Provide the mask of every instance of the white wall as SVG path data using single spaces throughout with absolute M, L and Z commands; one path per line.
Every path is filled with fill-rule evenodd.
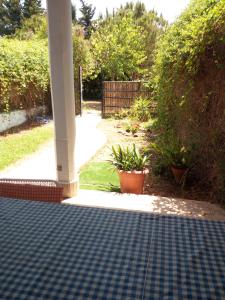
M 37 115 L 42 112 L 46 108 L 42 107 L 40 107 L 36 109 L 32 109 L 29 111 L 23 110 L 19 110 L 13 111 L 9 113 L 4 113 L 0 114 L 0 132 L 2 132 L 13 127 L 15 127 L 22 124 L 27 121 L 27 119 L 33 116 Z
M 25 122 L 27 119 L 26 111 L 24 110 L 18 110 L 20 111 L 15 111 L 8 113 L 4 113 L 0 114 L 0 132 L 2 132 L 8 129 L 19 125 Z

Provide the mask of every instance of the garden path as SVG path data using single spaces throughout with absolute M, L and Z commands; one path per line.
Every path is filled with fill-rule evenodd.
M 7 178 L 30 179 L 49 179 L 56 180 L 55 161 L 55 157 L 54 140 L 52 140 L 44 145 L 35 153 L 29 156 L 6 169 L 0 172 L 0 178 Z M 76 164 L 77 170 L 88 161 L 96 152 L 99 149 L 106 143 L 106 137 L 100 130 L 96 128 L 97 124 L 101 121 L 100 115 L 96 114 L 85 114 L 81 117 L 77 117 L 76 120 L 77 135 L 76 150 Z

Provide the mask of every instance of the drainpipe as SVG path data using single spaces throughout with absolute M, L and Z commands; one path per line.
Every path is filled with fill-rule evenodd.
M 75 136 L 76 132 L 75 123 L 75 112 L 74 89 L 73 61 L 72 48 L 72 29 L 71 6 L 71 0 L 47 0 L 48 22 L 49 48 L 51 86 L 53 113 L 55 132 L 56 166 L 58 184 L 64 187 L 64 197 L 72 197 L 76 195 L 78 188 L 78 182 L 77 173 L 75 169 Z

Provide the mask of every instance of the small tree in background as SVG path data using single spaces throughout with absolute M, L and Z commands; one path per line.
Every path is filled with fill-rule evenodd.
M 22 8 L 20 2 L 20 0 L 4 0 L 0 1 L 0 35 L 10 35 L 15 33 L 16 29 L 20 27 L 21 26 L 22 14 Z
M 134 7 L 134 18 L 138 18 L 137 19 L 142 17 L 146 12 L 146 9 L 145 4 L 141 2 L 137 2 Z
M 47 39 L 48 35 L 47 30 L 47 20 L 45 15 L 43 15 L 37 14 L 39 15 L 34 15 L 30 18 L 24 19 L 22 24 L 21 27 L 22 28 L 17 29 L 15 33 L 15 38 L 17 38 L 20 40 L 29 40 L 34 39 L 32 40 L 41 39 Z
M 34 15 L 39 14 L 43 12 L 43 10 L 41 6 L 41 0 L 24 0 L 23 9 L 23 17 L 25 18 L 29 18 Z
M 121 7 L 112 14 L 106 14 L 105 19 L 97 20 L 95 28 L 90 40 L 92 45 L 93 56 L 95 57 L 96 65 L 95 75 L 97 74 L 101 74 L 104 80 L 137 80 L 141 79 L 146 80 L 149 76 L 153 62 L 155 46 L 157 38 L 162 34 L 167 24 L 167 22 L 153 10 L 149 11 L 145 7 L 144 3 L 138 2 L 135 4 L 132 2 L 127 2 L 124 7 L 122 4 Z
M 93 55 L 95 58 L 96 65 L 95 74 L 102 74 L 105 80 L 134 80 L 143 76 L 146 71 L 143 67 L 143 65 L 146 59 L 144 45 L 144 39 L 138 27 L 133 21 L 133 17 L 128 15 L 121 18 L 110 19 L 95 31 L 91 38 L 92 50 Z
M 85 37 L 88 38 L 90 37 L 92 29 L 93 29 L 92 20 L 94 16 L 95 12 L 95 7 L 94 9 L 90 3 L 90 5 L 88 4 L 83 0 L 81 0 L 81 6 L 80 11 L 82 15 L 80 19 L 79 20 L 80 26 L 81 24 L 84 28 L 85 32 Z
M 72 4 L 71 3 L 72 15 L 72 21 L 74 25 L 75 23 L 76 25 L 77 21 L 76 6 Z

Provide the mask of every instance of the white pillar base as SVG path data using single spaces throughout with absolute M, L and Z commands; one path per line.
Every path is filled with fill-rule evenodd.
M 63 187 L 63 197 L 66 198 L 70 198 L 74 197 L 78 195 L 79 187 L 79 181 L 78 180 L 68 183 L 62 182 L 58 182 L 58 185 L 62 187 Z

